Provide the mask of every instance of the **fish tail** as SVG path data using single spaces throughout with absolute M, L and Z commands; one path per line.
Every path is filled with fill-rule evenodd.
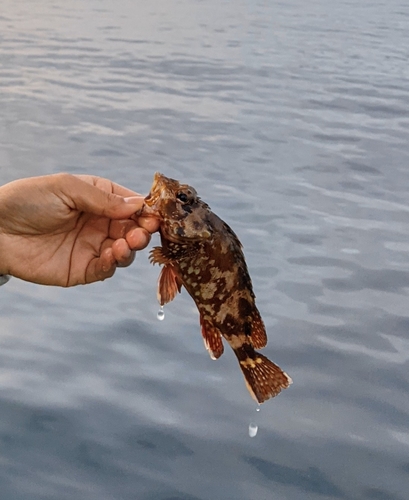
M 249 345 L 245 345 L 234 350 L 239 361 L 240 367 L 243 373 L 247 387 L 251 395 L 258 403 L 262 403 L 270 398 L 279 394 L 281 390 L 287 388 L 292 383 L 292 379 L 278 366 L 271 361 L 265 356 L 257 352 Z

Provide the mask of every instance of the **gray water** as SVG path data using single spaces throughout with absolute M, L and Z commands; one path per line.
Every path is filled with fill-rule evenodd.
M 134 264 L 106 282 L 68 290 L 37 286 L 14 279 L 0 289 L 0 494 L 1 500 L 273 500 L 331 499 L 406 500 L 409 488 L 409 238 L 409 5 L 406 0 L 313 1 L 129 0 L 1 0 L 0 15 L 0 183 L 21 177 L 66 171 L 104 176 L 146 194 L 156 170 L 195 186 L 204 200 L 235 229 L 242 241 L 270 342 L 264 352 L 293 376 L 294 384 L 277 398 L 264 404 L 258 417 L 259 435 L 249 439 L 248 427 L 256 412 L 231 351 L 215 363 L 203 347 L 196 308 L 185 293 L 165 308 L 166 320 L 157 322 L 156 283 L 159 269 L 148 264 L 148 250 L 139 253 Z

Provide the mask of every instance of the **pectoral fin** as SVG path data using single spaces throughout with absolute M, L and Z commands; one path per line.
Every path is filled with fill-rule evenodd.
M 202 315 L 200 315 L 201 332 L 203 337 L 205 346 L 208 351 L 211 358 L 215 360 L 219 358 L 223 353 L 224 349 L 221 335 L 218 329 L 202 318 Z
M 175 272 L 174 267 L 170 264 L 166 264 L 162 269 L 159 277 L 157 293 L 157 297 L 160 305 L 164 305 L 174 299 L 177 293 L 181 291 L 181 287 L 182 283 L 180 279 Z
M 163 248 L 161 247 L 154 247 L 150 252 L 149 256 L 149 260 L 151 264 L 157 264 L 162 265 L 167 264 L 169 263 L 169 259 L 164 255 Z

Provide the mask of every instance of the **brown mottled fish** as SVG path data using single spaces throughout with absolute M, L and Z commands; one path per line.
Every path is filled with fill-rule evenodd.
M 141 213 L 146 216 L 153 216 L 159 218 L 160 224 L 161 247 L 156 247 L 151 251 L 150 260 L 153 264 L 157 263 L 163 266 L 159 277 L 158 288 L 158 301 L 163 305 L 173 300 L 183 285 L 197 305 L 200 315 L 201 330 L 205 345 L 212 359 L 218 359 L 224 351 L 222 337 L 228 342 L 237 357 L 250 393 L 258 403 L 262 403 L 271 397 L 275 396 L 292 383 L 291 378 L 269 359 L 255 350 L 263 348 L 267 342 L 265 327 L 255 303 L 255 296 L 240 242 L 230 227 L 210 210 L 209 206 L 198 197 L 195 189 L 156 172 L 150 193 L 146 198 Z

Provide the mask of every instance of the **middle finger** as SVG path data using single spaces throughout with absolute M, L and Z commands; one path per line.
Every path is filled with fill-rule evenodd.
M 127 233 L 133 229 L 139 227 L 135 221 L 128 219 L 123 220 L 111 220 L 109 228 L 109 238 L 116 240 L 122 238 L 124 238 Z

